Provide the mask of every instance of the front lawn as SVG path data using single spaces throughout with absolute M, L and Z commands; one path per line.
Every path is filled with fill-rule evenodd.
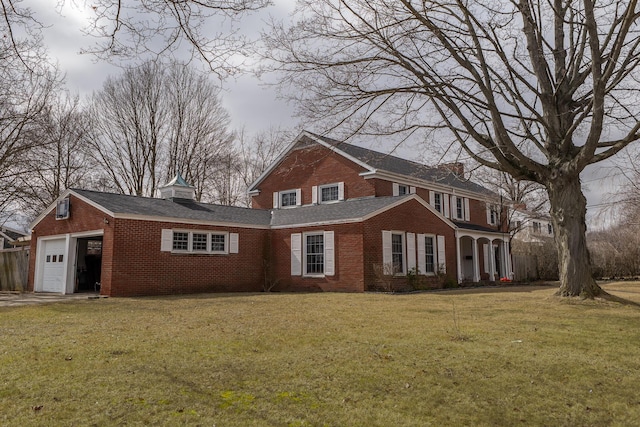
M 551 296 L 556 289 L 529 287 L 515 291 L 502 288 L 400 295 L 374 294 L 232 294 L 152 298 L 119 298 L 79 301 L 33 306 L 0 308 L 0 425 L 20 426 L 113 425 L 289 426 L 565 425 L 569 426 L 640 425 L 640 307 L 607 302 L 563 301 Z M 640 282 L 608 284 L 605 290 L 640 303 Z

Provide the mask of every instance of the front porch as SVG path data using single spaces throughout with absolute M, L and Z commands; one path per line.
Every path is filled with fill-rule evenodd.
M 505 277 L 512 280 L 512 265 L 509 247 L 509 233 L 498 232 L 482 227 L 465 224 L 457 224 L 456 235 L 458 283 L 469 282 L 477 283 L 482 281 L 495 282 Z

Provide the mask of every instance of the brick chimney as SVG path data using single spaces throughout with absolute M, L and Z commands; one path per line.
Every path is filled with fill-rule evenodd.
M 439 169 L 448 170 L 456 175 L 461 178 L 464 178 L 464 164 L 461 162 L 451 162 L 453 163 L 448 163 L 442 164 L 438 166 Z

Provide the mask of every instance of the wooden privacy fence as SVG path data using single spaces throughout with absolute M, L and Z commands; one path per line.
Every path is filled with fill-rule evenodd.
M 19 248 L 0 251 L 0 291 L 26 291 L 27 287 L 28 274 L 29 254 L 28 248 Z
M 514 275 L 515 280 L 521 281 L 532 280 L 538 280 L 540 276 L 538 269 L 538 260 L 536 255 L 522 254 L 512 254 L 513 265 Z

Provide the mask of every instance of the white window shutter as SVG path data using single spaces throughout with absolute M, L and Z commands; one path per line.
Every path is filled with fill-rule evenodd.
M 425 234 L 417 234 L 417 258 L 418 256 L 417 262 L 419 273 L 426 274 L 426 262 L 425 239 Z
M 488 202 L 486 205 L 486 214 L 487 224 L 492 225 L 494 225 L 493 221 L 491 219 L 491 206 Z
M 450 196 L 451 217 L 453 219 L 460 219 L 457 215 L 457 197 L 453 195 Z
M 338 200 L 342 201 L 345 197 L 344 190 L 344 182 L 339 182 L 338 185 Z
M 443 194 L 443 199 L 444 215 L 446 218 L 450 218 L 450 212 L 449 195 L 447 194 Z
M 416 187 L 414 186 L 410 186 L 409 189 L 409 193 L 411 194 L 415 194 L 416 192 Z
M 238 233 L 230 233 L 229 236 L 229 253 L 238 253 L 239 251 L 239 237 Z
M 313 204 L 317 204 L 318 202 L 318 187 L 316 186 L 312 186 L 312 202 Z
M 383 259 L 383 268 L 386 272 L 386 267 L 392 264 L 392 233 L 389 231 L 382 231 L 382 237 Z
M 439 235 L 437 237 L 437 254 L 438 270 L 443 273 L 446 273 L 446 261 L 445 240 L 445 236 Z
M 296 189 L 296 205 L 298 206 L 302 205 L 301 189 Z
M 470 221 L 470 211 L 469 207 L 470 205 L 469 200 L 468 198 L 464 198 L 464 220 L 466 221 Z
M 484 265 L 484 269 L 485 273 L 490 273 L 489 270 L 489 244 L 483 244 L 483 251 Z
M 161 234 L 161 251 L 168 251 L 168 252 L 172 251 L 173 245 L 173 230 L 169 229 L 162 229 Z
M 275 209 L 279 208 L 279 192 L 274 192 L 273 195 L 273 208 Z
M 399 184 L 397 183 L 393 183 L 393 196 L 399 196 Z
M 416 250 L 415 246 L 416 242 L 414 233 L 409 233 L 409 231 L 406 235 L 407 244 L 406 242 L 407 252 L 407 271 L 409 271 L 416 268 Z
M 302 233 L 295 233 L 290 235 L 291 241 L 291 276 L 298 276 L 302 275 Z
M 335 254 L 334 231 L 325 231 L 324 234 L 324 274 L 327 276 L 331 276 L 335 275 Z
M 433 207 L 435 207 L 435 195 L 434 191 L 429 191 L 429 204 Z

